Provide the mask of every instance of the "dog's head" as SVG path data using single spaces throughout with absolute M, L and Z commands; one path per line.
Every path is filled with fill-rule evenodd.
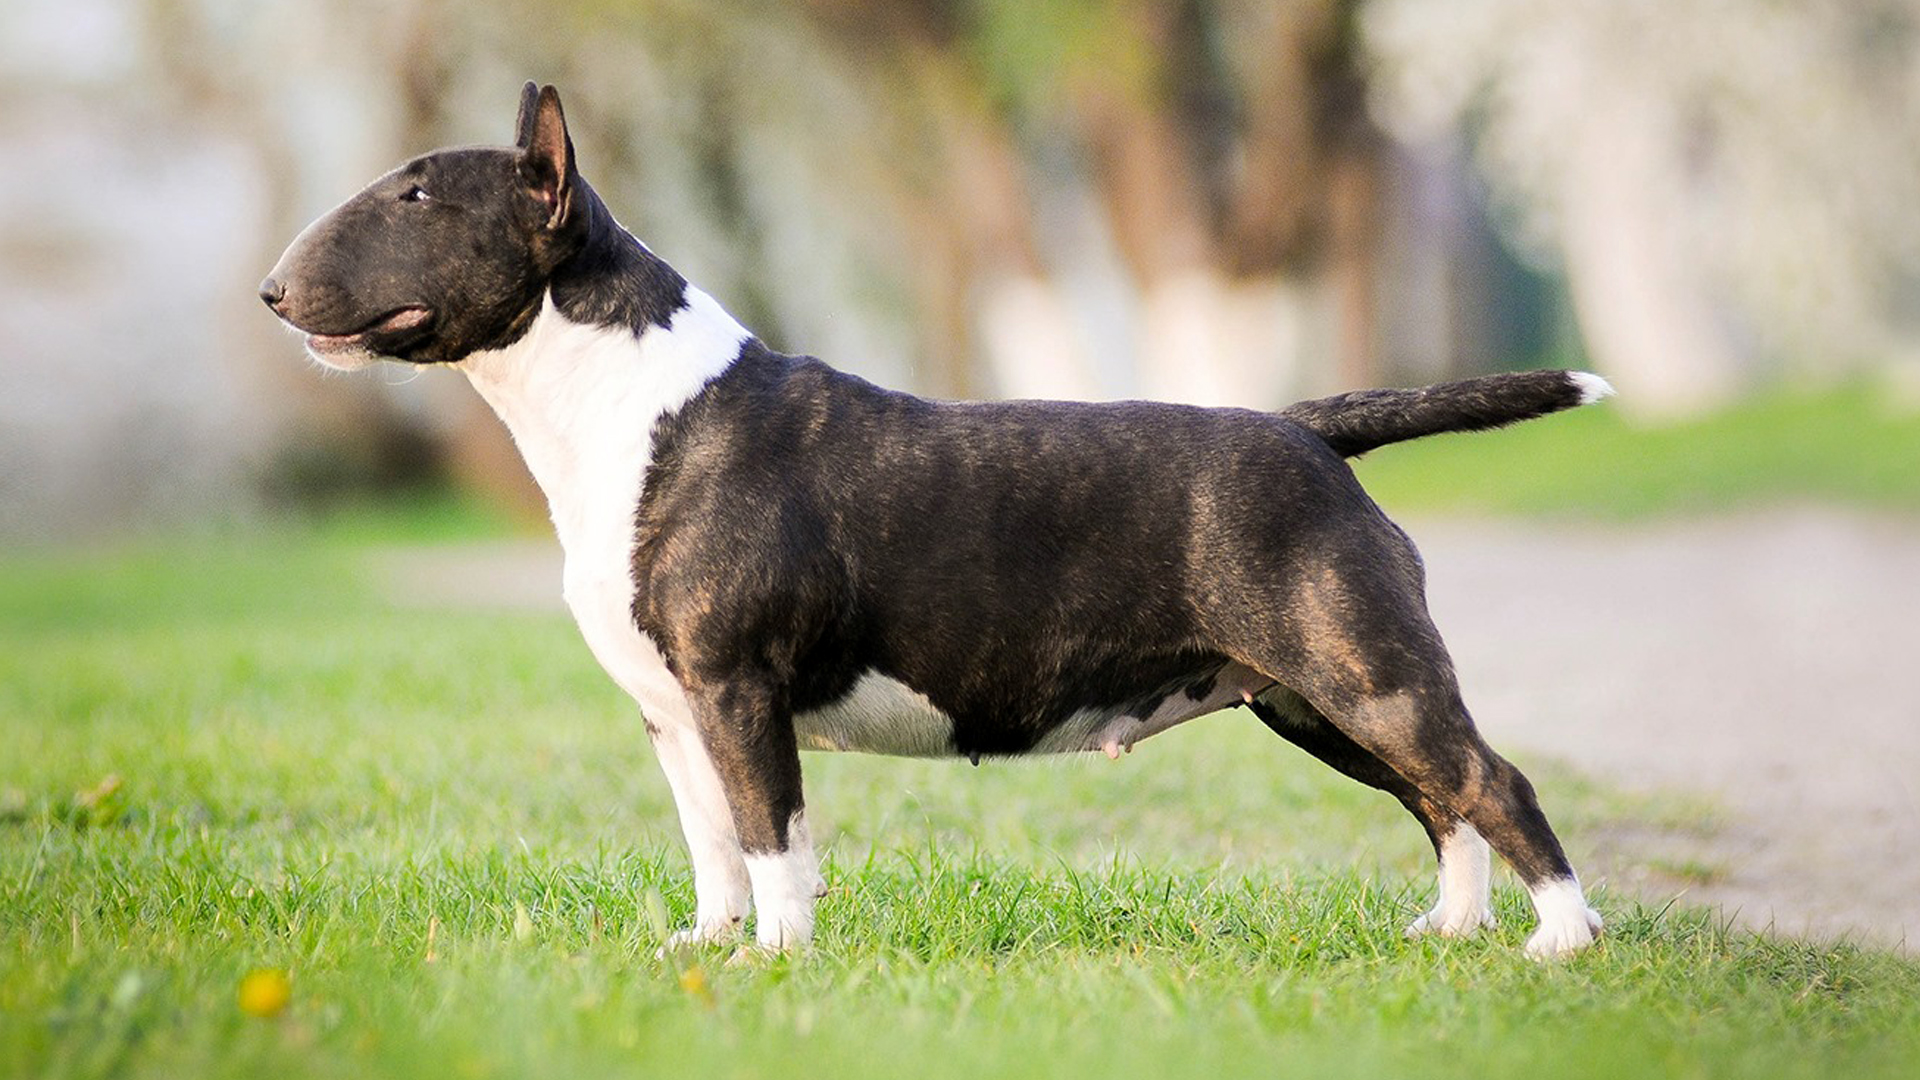
M 587 220 L 580 203 L 592 197 L 578 177 L 558 94 L 529 82 L 522 93 L 515 146 L 446 149 L 415 158 L 381 178 L 301 232 L 260 287 L 260 296 L 277 315 L 307 335 L 307 348 L 323 365 L 353 370 L 385 358 L 420 363 L 450 362 L 516 341 L 537 313 L 548 278 L 584 241 Z

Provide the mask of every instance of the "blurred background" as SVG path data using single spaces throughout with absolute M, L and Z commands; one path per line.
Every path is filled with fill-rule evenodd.
M 477 5 L 422 0 L 9 0 L 0 14 L 0 392 L 0 539 L 46 542 L 445 478 L 507 505 L 539 510 L 505 435 L 456 375 L 440 372 L 323 376 L 254 298 L 255 284 L 301 226 L 403 158 L 448 143 L 507 142 L 524 78 L 561 86 L 584 171 L 635 232 L 774 345 L 935 396 L 1156 397 L 1266 407 L 1334 390 L 1546 364 L 1592 366 L 1620 386 L 1620 406 L 1643 425 L 1699 416 L 1766 386 L 1847 383 L 1897 407 L 1920 391 L 1920 0 L 947 0 L 550 0 Z
M 0 746 L 0 821 L 131 776 L 159 803 L 209 801 L 193 740 L 230 730 L 205 775 L 273 757 L 272 731 L 298 730 L 287 774 L 361 775 L 326 764 L 418 703 L 352 704 L 327 680 L 361 678 L 382 695 L 447 685 L 431 708 L 477 762 L 495 753 L 465 714 L 499 715 L 470 670 L 421 659 L 421 640 L 547 642 L 499 667 L 566 674 L 549 711 L 638 754 L 639 741 L 558 611 L 558 562 L 541 503 L 503 430 L 455 372 L 390 368 L 349 377 L 321 371 L 255 299 L 257 283 L 302 226 L 408 156 L 451 143 L 506 143 L 524 79 L 560 85 L 584 172 L 632 230 L 773 345 L 934 396 L 1151 397 L 1266 408 L 1333 391 L 1543 365 L 1598 369 L 1620 388 L 1613 403 L 1494 435 L 1422 441 L 1369 456 L 1359 475 L 1427 552 L 1431 598 L 1484 731 L 1503 750 L 1636 790 L 1706 792 L 1718 809 L 1629 826 L 1573 815 L 1569 843 L 1592 878 L 1640 895 L 1708 900 L 1750 924 L 1909 942 L 1920 918 L 1920 743 L 1909 680 L 1920 582 L 1920 0 L 504 0 L 4 0 L 0 24 Z M 809 763 L 810 776 L 866 777 L 892 792 L 897 763 Z M 1237 766 L 1211 734 L 1180 751 L 1215 778 Z M 303 662 L 319 672 L 310 701 L 271 688 Z M 1224 845 L 1268 843 L 1264 816 L 1218 831 Z

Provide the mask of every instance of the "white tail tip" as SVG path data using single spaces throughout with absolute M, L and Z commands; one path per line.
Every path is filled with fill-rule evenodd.
M 1578 387 L 1580 394 L 1579 405 L 1587 405 L 1615 395 L 1616 390 L 1608 381 L 1596 374 L 1588 372 L 1570 371 L 1567 376 Z

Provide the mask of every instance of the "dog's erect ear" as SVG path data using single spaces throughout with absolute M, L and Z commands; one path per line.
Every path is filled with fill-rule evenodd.
M 516 124 L 515 146 L 523 150 L 527 148 L 530 144 L 539 96 L 539 87 L 535 82 L 529 81 L 523 86 Z
M 518 145 L 522 152 L 521 170 L 531 194 L 545 204 L 548 210 L 547 229 L 557 228 L 566 220 L 570 206 L 574 174 L 573 149 L 556 89 L 550 84 L 533 93 L 530 82 L 523 98 Z

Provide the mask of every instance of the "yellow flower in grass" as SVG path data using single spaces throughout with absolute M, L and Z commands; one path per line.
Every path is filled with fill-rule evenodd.
M 291 999 L 291 983 L 286 973 L 278 969 L 263 968 L 251 971 L 239 982 L 238 1003 L 241 1010 L 249 1015 L 265 1018 L 275 1017 L 284 1011 Z
M 679 971 L 678 980 L 681 989 L 702 1005 L 711 1008 L 715 1003 L 715 996 L 703 969 L 696 964 Z

